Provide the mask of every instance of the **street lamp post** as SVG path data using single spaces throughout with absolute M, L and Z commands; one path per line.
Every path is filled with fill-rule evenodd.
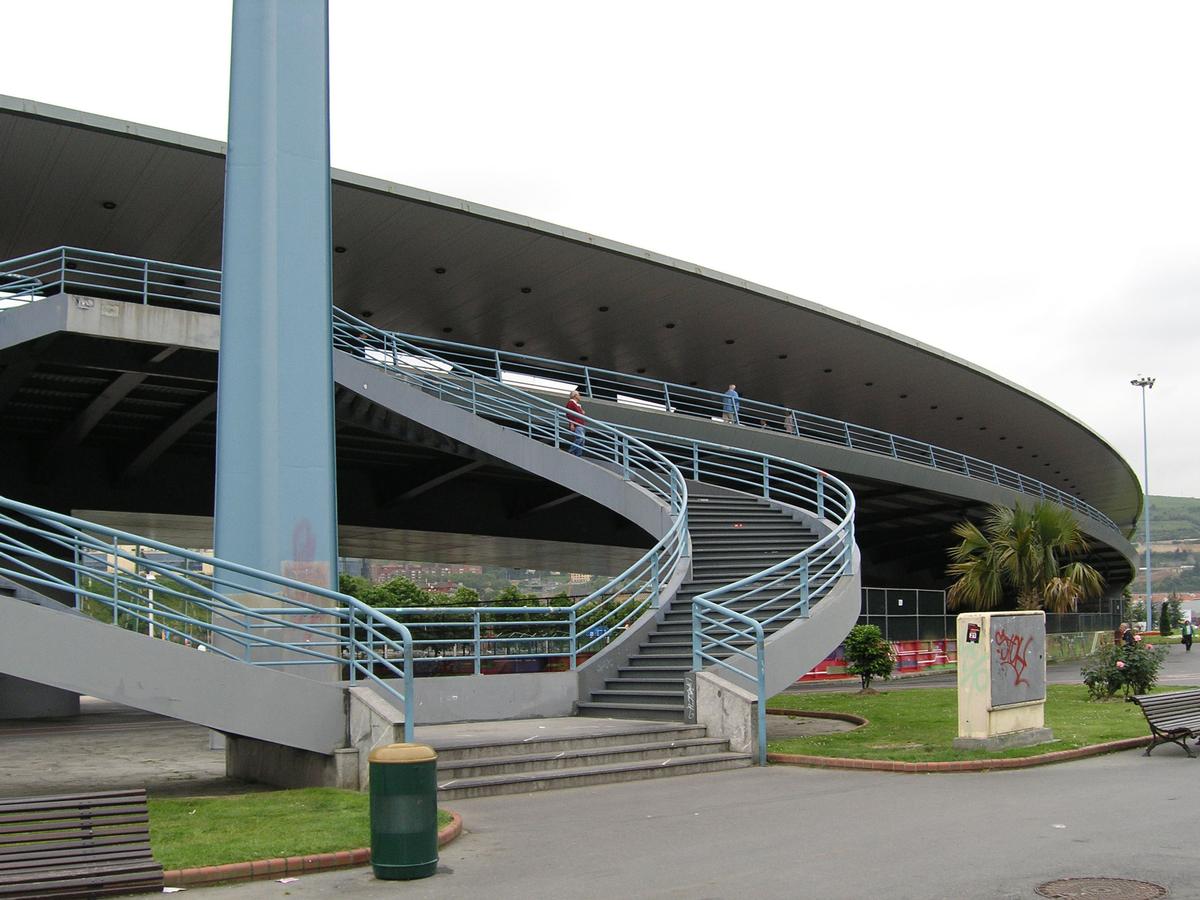
M 1148 474 L 1148 442 L 1146 390 L 1153 388 L 1156 379 L 1139 374 L 1135 379 L 1131 380 L 1131 385 L 1141 388 L 1143 419 L 1144 491 L 1145 500 L 1143 512 L 1145 543 L 1145 584 L 1146 630 L 1151 631 L 1153 622 L 1152 592 L 1150 508 Z

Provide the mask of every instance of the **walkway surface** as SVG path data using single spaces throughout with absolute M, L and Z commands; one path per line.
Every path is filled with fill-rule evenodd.
M 791 897 L 850 898 L 1035 898 L 1034 886 L 1055 878 L 1102 876 L 1136 879 L 1166 886 L 1172 898 L 1200 898 L 1200 856 L 1195 837 L 1200 764 L 1168 744 L 1148 758 L 1133 750 L 1055 766 L 1016 771 L 933 776 L 772 767 L 509 796 L 458 800 L 448 805 L 464 816 L 465 834 L 442 851 L 438 876 L 416 882 L 378 882 L 367 868 L 306 875 L 291 883 L 261 882 L 188 891 L 199 900 L 256 900 L 260 898 L 394 897 L 585 898 L 601 897 L 698 898 Z M 177 793 L 225 792 L 234 784 L 221 778 L 223 753 L 208 750 L 205 730 L 90 704 L 91 714 L 60 723 L 0 723 L 0 794 L 28 794 L 33 781 L 63 776 L 54 747 L 69 747 L 90 764 L 74 775 L 96 788 L 123 775 L 157 773 L 159 789 Z M 1200 685 L 1200 654 L 1174 647 L 1162 682 Z M 880 685 L 886 690 L 952 683 L 952 677 L 937 675 Z M 1079 664 L 1051 666 L 1051 682 L 1079 682 Z

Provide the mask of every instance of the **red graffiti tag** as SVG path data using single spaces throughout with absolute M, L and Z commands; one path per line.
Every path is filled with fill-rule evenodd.
M 995 652 L 1002 666 L 1010 667 L 1014 674 L 1014 686 L 1030 684 L 1023 676 L 1024 671 L 1028 668 L 1028 661 L 1026 657 L 1032 644 L 1032 637 L 1023 637 L 1019 635 L 1009 635 L 1004 629 L 998 629 L 993 638 Z

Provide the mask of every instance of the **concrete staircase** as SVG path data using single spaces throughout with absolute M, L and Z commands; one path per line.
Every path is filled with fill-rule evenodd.
M 693 492 L 688 505 L 688 524 L 692 539 L 693 569 L 692 579 L 677 594 L 661 620 L 615 677 L 607 680 L 604 688 L 577 705 L 580 716 L 621 717 L 679 722 L 684 720 L 684 679 L 692 664 L 692 598 L 760 571 L 800 552 L 818 539 L 811 530 L 765 500 L 731 492 L 711 493 Z M 765 596 L 732 605 L 741 612 L 769 598 Z M 782 582 L 776 592 L 787 590 L 799 582 Z M 795 602 L 794 596 L 780 603 L 781 610 Z M 787 623 L 779 622 L 768 633 Z
M 430 744 L 438 753 L 439 800 L 519 793 L 723 770 L 749 766 L 754 762 L 750 754 L 731 752 L 727 740 L 708 737 L 704 727 L 648 721 L 618 720 L 606 723 L 596 720 L 581 730 L 578 720 L 527 720 L 522 723 L 492 723 L 495 733 L 430 738 L 418 732 L 418 739 Z M 513 729 L 523 726 L 534 735 L 523 737 Z

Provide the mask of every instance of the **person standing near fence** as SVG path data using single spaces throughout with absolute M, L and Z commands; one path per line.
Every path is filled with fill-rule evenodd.
M 571 391 L 566 404 L 568 428 L 572 432 L 573 436 L 570 452 L 577 457 L 582 457 L 586 436 L 586 429 L 579 391 L 576 389 Z
M 735 384 L 730 384 L 728 389 L 723 395 L 723 412 L 722 417 L 724 422 L 730 424 L 739 424 L 739 411 L 740 399 Z
M 1185 647 L 1185 652 L 1190 652 L 1193 642 L 1195 629 L 1191 619 L 1186 619 L 1181 628 L 1181 640 Z

